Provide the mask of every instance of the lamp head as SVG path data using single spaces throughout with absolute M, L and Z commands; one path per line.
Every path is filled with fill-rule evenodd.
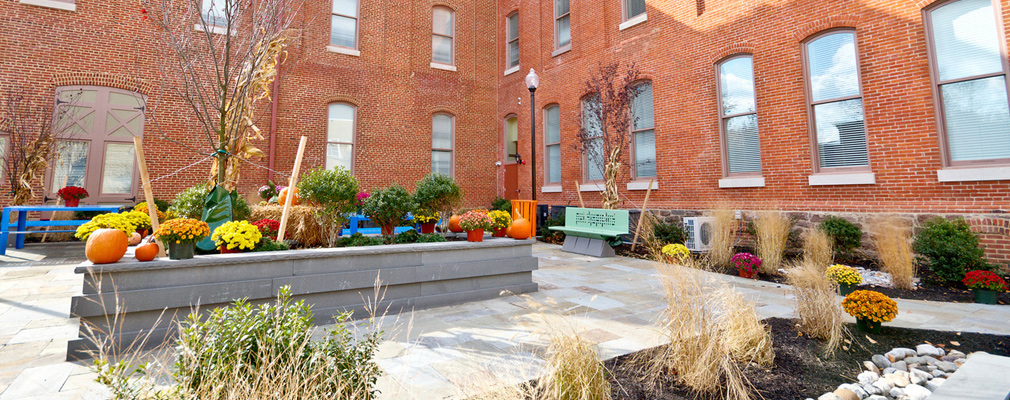
M 527 86 L 531 91 L 536 90 L 540 83 L 539 78 L 534 69 L 531 68 L 529 74 L 525 78 L 525 82 Z

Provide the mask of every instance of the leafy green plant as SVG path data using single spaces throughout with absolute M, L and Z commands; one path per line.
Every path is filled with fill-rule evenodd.
M 558 231 L 547 229 L 552 226 L 565 226 L 565 217 L 564 213 L 557 213 L 544 220 L 538 228 L 538 232 L 541 233 L 540 240 L 548 243 L 557 244 L 562 243 L 565 239 L 566 235 L 563 231 Z
M 290 248 L 286 243 L 282 242 L 278 242 L 268 237 L 263 237 L 252 251 L 257 252 L 278 251 L 289 250 Z
M 686 243 L 687 236 L 685 231 L 681 224 L 675 223 L 656 223 L 653 227 L 653 233 L 655 240 L 662 244 L 682 244 Z
M 861 246 L 862 232 L 861 228 L 857 225 L 840 217 L 834 216 L 828 216 L 819 224 L 818 228 L 824 232 L 832 239 L 836 253 L 843 256 L 850 256 L 853 250 Z
M 340 232 L 341 225 L 347 221 L 346 215 L 356 209 L 357 197 L 359 190 L 359 181 L 347 170 L 339 166 L 331 170 L 320 167 L 309 171 L 303 175 L 297 186 L 300 198 L 304 201 L 318 206 L 316 213 L 320 220 L 320 224 L 326 229 L 325 236 L 329 245 L 333 246 L 336 242 Z
M 176 196 L 169 210 L 173 212 L 178 216 L 182 218 L 201 219 L 204 210 L 206 205 L 206 198 L 208 193 L 205 185 L 200 184 L 186 189 L 178 194 Z
M 500 197 L 496 197 L 492 202 L 491 210 L 497 210 L 509 212 L 511 214 L 512 205 L 510 200 Z
M 416 183 L 415 199 L 419 207 L 425 208 L 437 211 L 441 214 L 443 225 L 447 224 L 452 210 L 462 199 L 463 195 L 463 190 L 456 184 L 452 178 L 446 175 L 437 173 L 431 173 L 426 176 Z
M 421 235 L 415 229 L 411 229 L 395 235 L 393 243 L 398 244 L 402 244 L 417 243 Z
M 970 228 L 967 222 L 962 218 L 950 220 L 940 217 L 936 217 L 926 222 L 920 232 L 914 236 L 912 248 L 917 255 L 916 259 L 919 264 L 927 267 L 938 281 L 950 283 L 962 280 L 968 271 L 994 269 L 986 261 L 984 257 L 984 249 L 979 246 L 979 238 Z
M 347 247 L 370 246 L 380 245 L 384 244 L 383 240 L 377 237 L 371 237 L 365 236 L 359 232 L 347 237 L 341 238 L 335 242 L 334 247 Z
M 418 236 L 417 243 L 427 243 L 446 242 L 447 240 L 443 236 L 436 233 L 431 233 L 429 234 L 423 234 Z
M 245 198 L 237 193 L 237 191 L 231 192 L 233 211 L 233 221 L 247 220 L 251 213 L 251 209 L 248 203 Z
M 350 312 L 339 315 L 333 328 L 320 340 L 312 340 L 314 317 L 310 306 L 301 301 L 291 302 L 290 288 L 286 286 L 280 289 L 275 303 L 254 306 L 243 299 L 235 301 L 231 306 L 214 309 L 205 318 L 194 312 L 181 325 L 175 379 L 181 387 L 194 390 L 219 378 L 246 379 L 249 384 L 266 373 L 262 370 L 284 366 L 292 370 L 283 373 L 297 373 L 325 380 L 315 382 L 317 392 L 330 393 L 333 398 L 372 398 L 375 392 L 374 385 L 380 372 L 372 359 L 381 337 L 382 332 L 371 332 L 358 339 L 343 324 L 350 319 Z
M 406 215 L 417 207 L 413 196 L 404 188 L 398 184 L 394 184 L 388 188 L 374 190 L 371 194 L 364 202 L 362 212 L 369 217 L 372 222 L 380 226 L 390 225 L 397 226 L 406 219 Z

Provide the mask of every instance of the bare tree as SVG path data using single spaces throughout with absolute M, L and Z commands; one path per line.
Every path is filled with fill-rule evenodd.
M 630 145 L 630 129 L 632 122 L 631 105 L 640 88 L 635 84 L 639 79 L 639 70 L 634 63 L 627 65 L 622 72 L 620 64 L 614 63 L 605 65 L 601 63 L 596 71 L 584 82 L 584 91 L 589 94 L 578 113 L 579 132 L 574 148 L 587 156 L 589 168 L 599 168 L 605 183 L 602 202 L 603 209 L 614 209 L 619 202 L 617 180 L 621 168 L 628 165 L 622 157 Z
M 7 133 L 2 165 L 3 178 L 9 184 L 13 197 L 12 205 L 25 205 L 35 196 L 34 183 L 46 170 L 50 163 L 58 159 L 57 145 L 59 140 L 70 136 L 67 131 L 69 123 L 68 112 L 73 111 L 72 103 L 78 97 L 70 93 L 55 110 L 51 99 L 40 96 L 33 97 L 27 88 L 20 86 L 8 87 L 3 94 L 3 103 L 0 107 L 0 132 Z
M 160 127 L 152 114 L 159 136 L 201 154 L 215 157 L 208 184 L 217 184 L 232 191 L 239 178 L 239 158 L 262 157 L 263 153 L 250 141 L 264 139 L 256 123 L 267 110 L 258 103 L 265 98 L 269 103 L 271 86 L 286 56 L 285 47 L 297 39 L 300 32 L 291 28 L 302 0 L 141 0 L 143 20 L 150 20 L 157 28 L 157 45 L 166 54 L 159 62 L 162 77 L 163 93 L 169 93 L 183 101 L 192 114 L 206 140 L 206 146 L 191 146 L 167 135 Z

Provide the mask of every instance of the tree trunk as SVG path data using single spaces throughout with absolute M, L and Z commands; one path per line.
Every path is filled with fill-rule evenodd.
M 605 187 L 602 200 L 604 209 L 615 209 L 617 205 L 620 201 L 618 191 L 617 180 L 617 176 L 620 169 L 620 157 L 621 153 L 620 149 L 616 149 L 609 155 L 604 171 L 605 183 Z

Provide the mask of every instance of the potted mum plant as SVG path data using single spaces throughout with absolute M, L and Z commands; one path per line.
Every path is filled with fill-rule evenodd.
M 436 225 L 440 218 L 438 213 L 426 208 L 419 208 L 413 212 L 414 221 L 420 225 L 420 233 L 425 234 L 434 233 Z
M 252 223 L 260 230 L 262 236 L 275 240 L 279 230 L 280 224 L 278 221 L 271 219 L 262 219 Z
M 493 225 L 493 221 L 484 210 L 474 210 L 464 213 L 460 218 L 460 227 L 467 232 L 467 240 L 471 242 L 481 242 L 483 239 L 484 231 L 491 228 Z
M 57 192 L 58 196 L 62 198 L 66 207 L 77 207 L 80 200 L 89 197 L 88 192 L 84 188 L 73 186 L 69 186 L 62 188 Z
M 1008 290 L 1008 285 L 1003 279 L 993 272 L 982 270 L 975 270 L 967 273 L 961 282 L 974 292 L 975 303 L 988 304 L 996 304 L 998 294 Z
M 155 231 L 154 236 L 163 243 L 167 244 L 170 259 L 174 260 L 189 259 L 193 258 L 195 243 L 212 234 L 207 223 L 196 219 L 186 218 L 179 218 L 166 221 Z
M 232 253 L 239 253 L 245 250 L 252 250 L 260 241 L 262 234 L 259 228 L 255 225 L 244 220 L 240 221 L 229 221 L 215 229 L 211 238 L 219 248 L 221 254 Z
M 666 258 L 669 263 L 680 263 L 690 257 L 690 252 L 688 248 L 683 244 L 676 243 L 678 244 L 668 244 L 661 248 L 661 252 Z
M 737 253 L 731 258 L 730 263 L 733 267 L 737 269 L 740 277 L 751 279 L 756 277 L 763 261 L 758 257 L 750 253 Z
M 825 273 L 826 277 L 838 285 L 838 293 L 842 296 L 846 296 L 855 290 L 855 286 L 861 284 L 863 280 L 860 274 L 853 268 L 845 265 L 837 264 L 828 267 Z
M 857 321 L 857 328 L 861 331 L 871 333 L 880 333 L 882 328 L 880 324 L 893 320 L 896 316 L 898 311 L 896 302 L 885 295 L 875 291 L 861 290 L 857 290 L 847 295 L 843 300 L 842 304 L 844 311 L 855 318 Z
M 99 214 L 89 221 L 79 226 L 76 230 L 74 237 L 86 242 L 92 233 L 100 229 L 116 229 L 124 232 L 129 237 L 132 233 L 136 232 L 137 228 L 130 219 L 126 218 L 123 214 L 115 213 Z
M 368 197 L 364 201 L 364 205 L 362 211 L 372 222 L 381 227 L 382 234 L 386 236 L 391 236 L 394 232 L 395 227 L 405 220 L 408 213 L 412 211 L 416 208 L 416 204 L 412 195 L 404 188 L 398 184 L 394 184 L 388 188 L 376 190 Z
M 507 229 L 512 223 L 512 219 L 509 212 L 501 210 L 492 210 L 488 214 L 492 221 L 491 229 L 493 230 L 492 237 L 505 237 Z

